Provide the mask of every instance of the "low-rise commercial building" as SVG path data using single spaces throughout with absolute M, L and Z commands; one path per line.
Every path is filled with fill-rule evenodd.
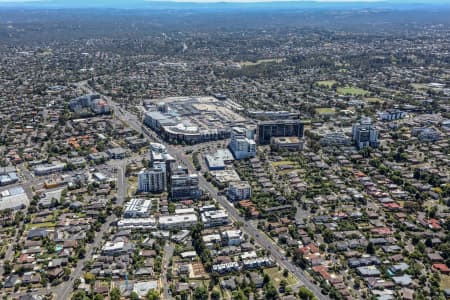
M 276 150 L 280 150 L 297 151 L 302 150 L 304 146 L 304 140 L 300 139 L 297 137 L 272 137 L 271 142 L 271 147 Z
M 148 218 L 126 218 L 122 219 L 117 222 L 117 226 L 121 229 L 151 229 L 156 228 L 157 222 L 156 224 L 156 219 L 151 217 L 146 217 Z
M 125 204 L 124 209 L 123 216 L 126 218 L 144 218 L 148 216 L 150 212 L 150 210 L 152 206 L 152 200 L 150 199 L 138 199 L 134 198 L 136 199 L 132 199 Z
M 22 209 L 28 206 L 29 204 L 29 199 L 24 189 L 20 186 L 16 187 L 10 188 L 1 192 L 0 193 L 0 211 L 7 209 L 11 209 L 13 210 L 18 209 Z
M 40 176 L 48 175 L 51 174 L 63 171 L 66 165 L 65 163 L 54 163 L 52 164 L 41 164 L 34 167 L 34 171 L 35 175 Z
M 229 223 L 229 219 L 228 214 L 225 210 L 214 210 L 212 211 L 206 211 L 201 214 L 201 219 L 203 223 L 204 227 L 212 227 L 221 226 L 225 225 Z
M 170 230 L 177 229 L 189 228 L 197 224 L 198 220 L 197 215 L 193 214 L 185 214 L 181 215 L 159 216 L 159 225 L 160 229 Z
M 222 235 L 223 243 L 228 246 L 234 246 L 239 245 L 244 241 L 242 231 L 240 230 L 229 230 L 222 232 Z

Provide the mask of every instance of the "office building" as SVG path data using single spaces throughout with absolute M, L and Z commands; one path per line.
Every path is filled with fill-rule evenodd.
M 165 163 L 158 162 L 154 164 L 152 168 L 144 169 L 138 173 L 138 192 L 149 193 L 157 193 L 162 192 L 166 190 L 166 168 Z
M 171 185 L 170 190 L 170 195 L 172 200 L 193 200 L 197 199 L 201 196 L 201 192 L 199 188 L 199 178 L 197 174 L 189 174 L 187 169 L 179 166 L 173 173 L 170 181 Z
M 288 119 L 284 120 L 264 121 L 258 122 L 257 131 L 257 141 L 259 145 L 268 145 L 273 137 L 296 137 L 300 139 L 303 137 L 304 125 L 300 120 L 296 119 Z
M 360 122 L 353 125 L 352 130 L 353 141 L 355 145 L 358 149 L 362 149 L 368 147 L 377 148 L 379 143 L 378 140 L 378 130 L 373 126 L 370 118 L 363 118 Z
M 254 140 L 254 130 L 240 127 L 233 127 L 231 131 L 229 148 L 232 152 L 234 156 L 237 160 L 254 157 L 256 156 L 256 143 Z
M 245 181 L 242 181 L 238 182 L 232 182 L 229 184 L 228 193 L 228 197 L 230 201 L 238 201 L 248 199 L 251 197 L 251 187 L 249 183 Z

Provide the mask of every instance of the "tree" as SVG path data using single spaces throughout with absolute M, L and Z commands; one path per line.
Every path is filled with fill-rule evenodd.
M 71 299 L 74 300 L 89 300 L 89 298 L 84 291 L 78 291 L 73 294 Z
M 3 265 L 4 270 L 4 274 L 6 275 L 11 273 L 13 267 L 12 266 L 9 260 L 5 260 L 4 263 L 4 267 Z
M 265 299 L 270 299 L 270 300 L 279 298 L 278 297 L 278 293 L 276 288 L 272 282 L 270 282 L 265 288 Z
M 114 287 L 111 291 L 110 294 L 110 299 L 113 300 L 120 300 L 121 296 L 121 293 L 119 288 L 118 287 Z
M 193 299 L 198 300 L 207 300 L 208 298 L 208 293 L 207 289 L 203 286 L 198 286 L 194 291 L 193 295 Z
M 280 282 L 280 291 L 283 291 L 283 293 L 288 285 L 288 283 L 286 279 L 282 279 Z
M 120 217 L 122 213 L 123 209 L 123 207 L 121 206 L 115 206 L 113 209 L 114 214 L 118 217 Z
M 159 292 L 153 289 L 149 290 L 146 296 L 146 299 L 149 300 L 156 300 L 160 299 L 160 297 Z
M 130 293 L 130 299 L 133 300 L 140 300 L 140 299 L 139 295 L 135 292 L 134 291 Z
M 232 295 L 232 299 L 235 300 L 246 300 L 248 299 L 245 295 L 242 290 L 237 290 L 239 291 L 233 291 Z
M 303 286 L 299 288 L 298 294 L 301 300 L 302 299 L 307 300 L 311 300 L 316 299 L 313 292 L 307 289 L 307 288 Z
M 84 278 L 86 282 L 87 283 L 89 284 L 94 282 L 95 280 L 95 275 L 91 273 L 87 272 L 86 274 L 85 272 Z
M 375 254 L 375 250 L 374 246 L 372 242 L 369 242 L 367 246 L 367 250 L 366 248 L 367 253 L 372 255 Z
M 211 299 L 216 300 L 220 299 L 221 296 L 219 291 L 215 290 L 214 289 L 211 293 Z

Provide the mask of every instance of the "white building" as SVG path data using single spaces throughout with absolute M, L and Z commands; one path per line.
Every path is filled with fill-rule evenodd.
M 155 164 L 160 163 L 175 162 L 175 159 L 168 153 L 166 148 L 165 145 L 158 143 L 150 143 L 150 166 L 154 166 Z
M 104 246 L 102 248 L 102 254 L 105 255 L 113 255 L 111 256 L 121 255 L 130 252 L 132 249 L 129 243 L 125 243 L 124 241 L 109 241 L 111 242 L 106 242 Z
M 205 227 L 212 227 L 221 226 L 225 225 L 229 223 L 229 219 L 228 214 L 225 210 L 216 210 L 212 211 L 206 211 L 201 214 L 201 219 Z
M 240 270 L 240 266 L 239 266 L 238 262 L 231 262 L 227 263 L 214 265 L 212 266 L 213 272 L 222 273 L 226 273 Z
M 148 216 L 151 208 L 152 206 L 152 200 L 150 199 L 138 199 L 134 198 L 136 199 L 132 199 L 125 204 L 124 210 L 123 214 L 125 218 L 144 218 Z
M 228 230 L 223 232 L 222 233 L 222 238 L 225 245 L 230 246 L 240 245 L 244 240 L 243 235 L 241 230 Z
M 179 208 L 175 209 L 175 211 L 176 216 L 177 215 L 188 214 L 195 214 L 195 209 L 193 208 Z
M 230 142 L 229 147 L 232 152 L 234 156 L 237 160 L 254 157 L 256 156 L 256 143 L 254 139 L 254 131 L 245 128 L 237 127 L 233 127 L 231 133 L 230 138 Z
M 352 128 L 352 134 L 355 145 L 358 149 L 361 149 L 369 147 L 375 148 L 378 147 L 379 142 L 378 141 L 378 130 L 373 126 L 370 118 L 363 118 L 360 123 L 354 124 Z
M 138 173 L 138 192 L 142 192 L 147 193 L 151 192 L 153 193 L 157 193 L 165 191 L 166 187 L 166 172 L 165 163 L 155 163 L 152 168 L 143 170 Z
M 18 187 L 13 187 L 6 190 L 0 192 L 0 211 L 7 209 L 11 209 L 14 210 L 18 209 L 22 209 L 29 205 L 29 199 L 25 191 L 21 186 L 16 186 Z
M 127 218 L 119 220 L 117 224 L 120 229 L 151 229 L 156 228 L 156 219 L 149 217 L 147 218 Z
M 381 112 L 378 113 L 378 116 L 381 121 L 389 121 L 401 119 L 406 117 L 406 112 L 396 109 L 390 109 L 392 110 L 388 110 Z
M 34 167 L 34 171 L 35 175 L 40 176 L 47 175 L 63 171 L 66 165 L 65 163 L 56 163 L 52 164 L 41 164 Z
M 230 201 L 238 201 L 247 199 L 251 198 L 252 193 L 250 184 L 246 181 L 243 181 L 239 182 L 232 182 L 229 184 L 228 193 L 228 197 Z
M 159 225 L 160 229 L 164 229 L 168 230 L 173 229 L 180 229 L 189 228 L 196 225 L 198 221 L 197 215 L 193 214 L 185 214 L 181 215 L 161 216 L 159 218 Z
M 243 263 L 243 267 L 247 269 L 257 268 L 266 267 L 270 266 L 274 264 L 272 260 L 268 257 L 257 257 L 259 258 L 244 259 L 242 263 Z

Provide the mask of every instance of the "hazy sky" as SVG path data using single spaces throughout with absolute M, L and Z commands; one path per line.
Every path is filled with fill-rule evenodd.
M 260 2 L 306 2 L 339 3 L 369 3 L 374 2 L 383 3 L 383 2 L 392 4 L 397 3 L 406 4 L 406 5 L 414 3 L 431 4 L 450 4 L 450 0 L 135 0 L 131 2 L 137 3 L 141 2 L 146 3 L 157 1 L 158 2 L 199 2 L 203 3 L 214 2 L 232 2 L 237 3 Z M 0 0 L 0 3 L 12 4 L 16 3 L 21 5 L 28 3 L 37 5 L 39 3 L 43 3 L 57 5 L 62 2 L 67 4 L 76 5 L 79 1 L 77 0 L 8 0 Z M 91 0 L 86 2 L 91 4 L 97 3 L 108 4 L 108 0 Z M 121 0 L 112 0 L 111 3 L 115 3 L 119 2 L 122 4 L 126 4 L 127 0 L 119 1 Z M 85 0 L 79 3 L 83 3 L 87 1 Z
M 301 1 L 310 2 L 366 2 L 401 2 L 396 0 L 191 0 L 193 2 L 285 2 L 290 1 L 303 2 Z M 59 2 L 54 0 L 0 0 L 0 2 L 9 3 L 13 3 L 34 2 Z M 141 0 L 146 2 L 159 1 L 165 1 L 163 0 Z M 181 1 L 179 0 L 165 0 L 167 1 L 176 2 Z M 410 1 L 412 2 L 422 2 L 424 1 L 416 1 Z M 73 2 L 75 3 L 78 1 L 74 0 Z M 190 1 L 188 0 L 181 0 L 182 1 Z M 400 1 L 403 2 L 408 2 L 406 1 Z

